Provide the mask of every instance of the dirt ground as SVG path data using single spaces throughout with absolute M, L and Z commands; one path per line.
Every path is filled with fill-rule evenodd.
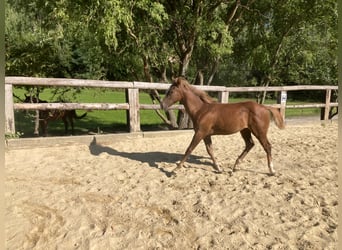
M 337 208 L 338 204 L 337 159 L 337 121 L 323 125 L 316 123 L 288 124 L 285 130 L 279 130 L 273 124 L 269 131 L 269 139 L 271 143 L 276 176 L 269 177 L 265 153 L 258 142 L 234 174 L 230 170 L 245 144 L 239 134 L 227 136 L 214 136 L 213 140 L 216 156 L 224 169 L 222 174 L 215 173 L 203 143 L 196 148 L 187 163 L 187 167 L 178 171 L 176 177 L 170 174 L 190 142 L 193 132 L 181 133 L 170 136 L 136 138 L 123 140 L 119 139 L 100 144 L 94 140 L 90 144 L 76 143 L 71 145 L 12 149 L 6 150 L 6 193 L 6 239 L 7 249 L 164 249 L 337 249 Z

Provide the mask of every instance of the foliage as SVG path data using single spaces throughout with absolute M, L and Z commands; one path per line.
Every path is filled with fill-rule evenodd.
M 199 72 L 204 75 L 205 83 L 219 85 L 337 84 L 337 0 L 320 1 L 316 0 L 286 0 L 282 1 L 260 0 L 210 0 L 176 1 L 158 0 L 99 0 L 95 1 L 77 0 L 60 0 L 56 1 L 44 0 L 6 0 L 6 29 L 5 33 L 6 53 L 6 75 L 122 80 L 166 81 L 174 75 L 182 74 L 192 80 Z
M 15 133 L 5 133 L 5 138 L 6 140 L 11 139 L 18 139 L 24 135 L 25 134 L 21 132 L 17 132 Z
M 282 1 L 275 1 L 261 0 L 255 2 L 249 15 L 239 22 L 233 30 L 234 42 L 233 55 L 226 60 L 231 62 L 228 66 L 233 68 L 233 76 L 230 84 L 238 84 L 242 82 L 248 85 L 312 84 L 337 84 L 337 9 L 337 2 L 333 0 L 327 1 L 296 1 L 292 0 Z M 223 79 L 226 74 L 225 69 L 226 65 L 222 65 Z M 242 69 L 239 74 L 238 68 Z

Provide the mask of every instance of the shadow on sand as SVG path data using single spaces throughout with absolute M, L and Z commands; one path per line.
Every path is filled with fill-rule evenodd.
M 176 164 L 176 162 L 180 160 L 183 154 L 171 153 L 156 151 L 158 152 L 121 152 L 110 147 L 101 145 L 96 143 L 96 138 L 95 136 L 89 146 L 90 154 L 97 156 L 103 153 L 106 153 L 110 155 L 123 157 L 126 158 L 144 163 L 146 163 L 151 167 L 159 169 L 163 173 L 168 177 L 174 176 L 174 172 L 166 170 L 156 164 L 163 162 L 165 163 Z M 207 164 L 204 162 L 200 160 L 209 158 L 195 155 L 191 155 L 187 161 L 188 163 L 199 164 Z M 208 165 L 212 165 L 209 162 Z

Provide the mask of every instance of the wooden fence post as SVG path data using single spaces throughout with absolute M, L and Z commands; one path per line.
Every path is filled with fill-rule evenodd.
M 220 91 L 218 95 L 219 102 L 222 103 L 228 103 L 229 101 L 229 92 L 227 91 Z
M 139 132 L 141 131 L 140 124 L 140 117 L 139 98 L 139 89 L 133 88 L 134 89 L 130 88 L 127 91 L 128 95 L 129 111 L 129 120 L 130 132 Z
M 280 112 L 284 120 L 285 120 L 286 107 L 287 97 L 287 91 L 283 90 L 281 92 L 281 96 L 280 103 L 281 105 Z
M 15 134 L 15 121 L 14 117 L 13 100 L 13 89 L 12 84 L 5 84 L 5 133 L 14 134 Z
M 330 105 L 331 95 L 331 89 L 327 89 L 326 92 L 325 104 L 324 111 L 324 120 L 328 120 L 329 118 Z

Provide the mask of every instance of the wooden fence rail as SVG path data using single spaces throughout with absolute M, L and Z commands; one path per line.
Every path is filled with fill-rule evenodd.
M 92 80 L 75 79 L 53 78 L 19 77 L 5 77 L 5 123 L 6 133 L 15 134 L 15 127 L 14 110 L 35 110 L 58 109 L 111 110 L 127 110 L 129 118 L 129 125 L 131 133 L 140 131 L 140 110 L 157 110 L 161 107 L 156 104 L 139 104 L 139 90 L 167 90 L 171 84 L 163 83 L 135 82 L 114 81 Z M 281 92 L 281 100 L 280 104 L 275 104 L 271 106 L 279 107 L 284 118 L 285 118 L 285 108 L 325 108 L 324 119 L 327 120 L 330 108 L 339 106 L 337 102 L 331 102 L 331 94 L 332 90 L 338 90 L 338 86 L 306 85 L 302 86 L 252 87 L 235 87 L 213 86 L 195 86 L 205 91 L 212 92 L 218 92 L 218 98 L 220 103 L 229 103 L 229 93 L 240 92 Z M 13 85 L 26 86 L 74 87 L 89 87 L 119 89 L 126 89 L 126 103 L 13 103 Z M 286 105 L 288 91 L 297 91 L 299 90 L 326 90 L 325 103 L 320 103 L 297 105 Z M 173 105 L 171 109 L 184 109 L 183 105 Z

